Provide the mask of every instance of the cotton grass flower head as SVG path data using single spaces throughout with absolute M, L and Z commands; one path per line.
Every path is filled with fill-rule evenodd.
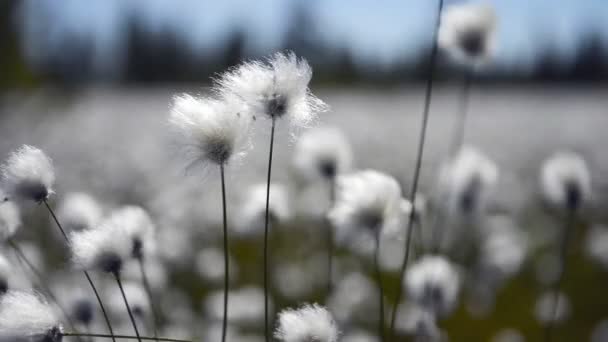
M 546 202 L 557 209 L 562 210 L 575 211 L 581 208 L 591 195 L 591 176 L 587 165 L 584 159 L 580 156 L 574 153 L 568 152 L 558 152 L 544 162 L 541 169 L 540 176 L 540 180 L 543 196 Z
M 123 227 L 115 224 L 114 222 L 107 220 L 99 226 L 95 228 L 78 232 L 72 232 L 70 236 L 70 245 L 72 253 L 72 258 L 75 265 L 84 269 L 97 269 L 101 271 L 115 274 L 119 274 L 125 262 L 132 256 L 133 248 L 132 240 Z
M 318 113 L 326 110 L 327 106 L 310 92 L 308 86 L 312 76 L 312 70 L 307 61 L 296 57 L 294 53 L 277 53 L 263 62 L 258 61 L 246 62 L 220 76 L 216 81 L 221 92 L 235 95 L 245 102 L 254 116 L 268 117 L 274 120 L 285 116 L 293 127 L 307 126 L 314 120 Z
M 361 232 L 376 234 L 393 231 L 398 224 L 400 216 L 401 192 L 398 182 L 390 176 L 371 170 L 366 170 L 340 176 L 337 180 L 337 189 L 335 206 L 328 212 L 328 217 L 336 231 L 338 241 L 343 241 Z
M 147 255 L 153 255 L 156 247 L 155 234 L 155 227 L 147 211 L 138 206 L 132 205 L 128 205 L 113 211 L 107 219 L 108 224 L 122 228 L 130 238 L 132 245 L 132 256 L 135 258 L 143 258 Z
M 56 314 L 50 305 L 39 295 L 32 292 L 11 290 L 0 297 L 0 338 L 4 338 L 27 339 L 31 341 L 57 342 L 61 341 L 63 328 Z
M 305 182 L 313 182 L 317 180 L 332 180 L 339 174 L 349 171 L 352 166 L 352 149 L 347 139 L 339 129 L 330 127 L 325 127 L 321 128 L 314 128 L 303 133 L 299 138 L 295 147 L 294 156 L 292 163 L 293 169 L 299 179 Z
M 96 226 L 100 221 L 103 213 L 101 207 L 93 197 L 83 192 L 73 192 L 65 195 L 57 211 L 57 215 L 60 221 L 65 228 L 71 231 L 76 231 L 90 228 Z
M 21 220 L 19 207 L 15 203 L 11 202 L 0 202 L 0 240 L 4 241 L 12 237 L 16 232 L 21 225 L 22 224 Z
M 250 125 L 252 118 L 248 113 L 243 102 L 234 96 L 227 94 L 219 98 L 205 97 L 194 97 L 186 93 L 175 97 L 170 111 L 169 122 L 175 132 L 177 139 L 184 149 L 185 155 L 191 162 L 190 166 L 212 164 L 223 165 L 243 156 L 250 149 Z
M 35 147 L 27 145 L 24 145 L 12 153 L 2 167 L 3 183 L 3 189 L 8 200 L 32 200 L 36 202 L 41 202 L 47 199 L 49 195 L 53 193 L 53 186 L 55 179 L 55 174 L 51 159 L 41 150 Z
M 278 316 L 278 325 L 275 333 L 275 337 L 282 342 L 307 342 L 311 341 L 320 342 L 336 342 L 338 338 L 339 332 L 336 324 L 332 316 L 328 310 L 317 304 L 306 304 L 298 309 L 287 309 L 280 312 Z
M 426 255 L 416 262 L 408 269 L 405 280 L 405 286 L 410 297 L 416 303 L 439 317 L 444 317 L 452 312 L 457 302 L 458 295 L 460 288 L 460 277 L 455 267 L 445 257 Z
M 456 4 L 448 6 L 441 15 L 441 21 L 438 33 L 438 43 L 439 47 L 446 51 L 456 62 L 475 67 L 483 66 L 493 57 L 496 49 L 496 22 L 497 20 L 494 9 L 489 4 L 481 3 L 467 3 L 465 4 Z
M 245 235 L 251 235 L 262 231 L 264 227 L 265 210 L 266 200 L 266 183 L 260 183 L 249 187 L 242 202 L 240 211 L 237 216 L 237 223 L 233 228 L 238 234 Z M 270 183 L 270 190 L 269 215 L 271 222 L 278 223 L 287 221 L 291 216 L 290 202 L 288 189 L 282 183 Z

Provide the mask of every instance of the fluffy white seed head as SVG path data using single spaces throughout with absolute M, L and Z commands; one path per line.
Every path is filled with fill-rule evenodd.
M 442 168 L 439 181 L 441 193 L 446 205 L 449 214 L 468 219 L 476 216 L 482 214 L 498 180 L 499 174 L 497 166 L 488 158 L 475 148 L 465 146 L 449 163 Z
M 0 238 L 2 242 L 9 238 L 13 236 L 21 225 L 22 224 L 20 214 L 19 207 L 15 203 L 11 202 L 0 202 Z
M 293 168 L 298 178 L 305 182 L 312 182 L 318 180 L 332 180 L 338 175 L 350 170 L 352 166 L 352 149 L 347 139 L 339 129 L 328 127 L 312 129 L 302 134 L 299 138 L 294 150 Z
M 369 232 L 376 234 L 388 231 L 394 231 L 394 226 L 399 224 L 401 213 L 401 191 L 398 182 L 390 176 L 371 170 L 365 170 L 338 177 L 335 206 L 328 212 L 328 217 L 336 231 L 338 241 L 343 241 L 353 234 L 357 236 L 359 232 Z
M 570 152 L 558 152 L 544 162 L 541 169 L 540 179 L 543 196 L 547 203 L 561 210 L 577 210 L 591 197 L 591 178 L 589 170 L 585 161 L 581 156 Z
M 484 230 L 485 234 L 481 246 L 481 250 L 480 261 L 483 266 L 494 272 L 498 272 L 498 276 L 507 277 L 512 276 L 518 272 L 527 255 L 528 249 L 528 239 L 524 232 L 514 225 L 511 218 L 497 216 L 492 219 L 489 226 Z
M 494 10 L 489 4 L 479 3 L 468 3 L 464 4 L 456 4 L 448 6 L 441 15 L 441 21 L 438 33 L 438 43 L 439 47 L 446 51 L 456 62 L 475 67 L 484 66 L 493 56 L 496 49 L 496 16 Z
M 460 288 L 460 277 L 455 267 L 446 259 L 440 256 L 424 256 L 408 269 L 405 280 L 405 286 L 410 297 L 419 305 L 440 317 L 447 315 L 454 309 Z
M 308 86 L 312 76 L 312 70 L 306 60 L 297 58 L 293 53 L 277 53 L 263 62 L 246 62 L 220 76 L 217 83 L 222 92 L 233 94 L 242 99 L 248 106 L 254 116 L 270 117 L 276 119 L 286 116 L 293 126 L 306 126 L 314 120 L 318 113 L 326 110 L 327 106 L 310 92 Z
M 151 308 L 146 291 L 141 284 L 130 281 L 126 281 L 122 283 L 124 291 L 134 316 L 139 319 L 145 321 L 150 317 L 151 312 Z M 126 320 L 128 314 L 125 309 L 125 304 L 119 289 L 118 286 L 113 286 L 109 288 L 107 299 L 110 312 L 115 316 Z
M 99 226 L 95 228 L 78 232 L 72 232 L 70 236 L 70 244 L 72 255 L 72 259 L 76 266 L 85 269 L 97 269 L 104 272 L 115 273 L 119 273 L 125 262 L 132 256 L 133 246 L 132 240 L 123 227 L 114 223 L 113 221 L 106 220 Z
M 43 341 L 57 342 L 61 340 L 62 327 L 56 314 L 50 305 L 38 294 L 31 292 L 11 290 L 0 297 L 0 338 L 12 337 L 16 339 L 30 338 L 34 341 L 39 339 Z
M 153 255 L 156 247 L 155 234 L 155 227 L 148 213 L 141 207 L 133 205 L 128 205 L 113 211 L 110 215 L 107 220 L 112 225 L 122 228 L 130 238 L 132 245 L 132 256 L 135 258 L 142 258 L 148 255 Z
M 76 231 L 91 228 L 95 226 L 100 222 L 102 215 L 102 211 L 101 207 L 93 197 L 85 193 L 77 192 L 66 194 L 57 211 L 57 214 L 63 226 L 70 231 L 74 230 Z
M 266 193 L 266 183 L 262 183 L 251 186 L 247 191 L 238 217 L 238 221 L 234 228 L 237 233 L 245 235 L 255 234 L 263 229 L 265 215 Z M 269 215 L 271 222 L 279 223 L 284 222 L 291 217 L 291 212 L 288 189 L 282 183 L 271 183 L 270 188 Z
M 3 183 L 3 189 L 8 200 L 31 200 L 40 202 L 48 198 L 49 195 L 53 193 L 53 187 L 55 179 L 55 174 L 51 159 L 41 150 L 35 147 L 27 145 L 24 145 L 12 153 L 2 167 Z
M 275 337 L 283 342 L 308 342 L 312 341 L 319 342 L 336 342 L 338 338 L 339 332 L 336 324 L 332 316 L 328 310 L 316 304 L 309 305 L 307 304 L 298 309 L 287 309 L 280 312 L 278 316 L 278 326 L 275 332 Z
M 175 132 L 176 137 L 191 165 L 224 164 L 244 156 L 251 146 L 250 137 L 251 116 L 248 112 L 245 103 L 232 95 L 226 94 L 220 98 L 195 97 L 184 94 L 175 97 L 170 111 L 169 122 Z

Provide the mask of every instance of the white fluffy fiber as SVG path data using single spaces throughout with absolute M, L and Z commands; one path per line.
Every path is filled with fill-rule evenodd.
M 312 76 L 312 70 L 306 60 L 297 58 L 293 53 L 277 53 L 263 62 L 256 61 L 244 63 L 225 73 L 216 82 L 223 92 L 233 94 L 244 100 L 253 115 L 267 117 L 280 117 L 285 116 L 293 126 L 306 126 L 314 120 L 319 112 L 327 110 L 327 106 L 309 91 L 308 86 Z M 272 113 L 268 108 L 274 101 L 278 101 L 284 105 L 280 114 Z
M 3 183 L 3 189 L 9 199 L 15 199 L 40 200 L 45 199 L 36 197 L 39 193 L 31 191 L 33 187 L 43 189 L 47 196 L 53 192 L 52 188 L 55 180 L 55 174 L 51 159 L 41 150 L 35 147 L 27 145 L 24 145 L 12 153 L 2 167 Z
M 565 209 L 567 204 L 567 188 L 569 184 L 576 187 L 580 194 L 583 202 L 589 199 L 591 195 L 591 176 L 587 165 L 584 159 L 579 155 L 569 152 L 558 152 L 544 162 L 541 169 L 540 176 L 541 189 L 546 202 L 559 208 Z
M 99 226 L 95 228 L 78 232 L 72 232 L 70 235 L 70 244 L 73 262 L 78 266 L 85 269 L 89 269 L 102 268 L 105 256 L 114 255 L 124 262 L 131 256 L 132 248 L 132 241 L 130 237 L 124 229 L 110 221 L 107 220 Z
M 79 230 L 91 228 L 97 225 L 101 220 L 103 212 L 101 207 L 97 201 L 93 197 L 88 194 L 80 192 L 73 192 L 65 195 L 57 211 L 58 218 L 67 229 L 72 230 Z
M 233 228 L 236 233 L 244 235 L 254 235 L 262 230 L 264 226 L 266 198 L 266 183 L 260 183 L 250 187 L 247 191 L 243 200 L 240 211 L 238 214 L 237 221 Z M 287 220 L 291 217 L 291 212 L 289 194 L 288 190 L 282 183 L 271 183 L 270 186 L 269 212 L 271 220 L 278 222 L 283 222 Z
M 144 256 L 150 256 L 154 254 L 156 249 L 155 230 L 155 226 L 146 210 L 138 206 L 132 205 L 124 206 L 112 212 L 107 220 L 109 224 L 122 228 L 130 238 L 134 245 L 137 241 L 142 244 Z
M 186 94 L 175 97 L 173 104 L 170 111 L 169 122 L 173 128 L 176 136 L 187 157 L 193 165 L 198 163 L 203 164 L 209 163 L 222 164 L 242 156 L 250 149 L 250 126 L 252 119 L 248 112 L 244 103 L 233 95 L 226 94 L 221 98 L 194 97 Z
M 51 306 L 39 295 L 33 292 L 11 290 L 0 297 L 0 336 L 27 337 L 34 335 L 42 335 L 54 328 L 61 330 L 61 324 Z
M 332 316 L 327 309 L 316 304 L 309 305 L 307 304 L 298 309 L 286 309 L 279 313 L 278 318 L 278 326 L 275 332 L 275 337 L 281 341 L 286 342 L 302 342 L 307 341 L 330 342 L 336 342 L 338 338 L 339 332 L 336 324 Z
M 151 306 L 146 291 L 141 284 L 130 281 L 126 282 L 123 282 L 123 288 L 131 309 L 135 315 L 144 320 L 148 319 L 151 312 Z M 109 288 L 107 299 L 110 312 L 115 316 L 126 320 L 128 315 L 122 295 L 118 286 L 113 286 Z
M 21 225 L 22 224 L 20 214 L 19 207 L 15 203 L 11 202 L 0 202 L 0 240 L 4 241 L 5 240 L 13 236 Z

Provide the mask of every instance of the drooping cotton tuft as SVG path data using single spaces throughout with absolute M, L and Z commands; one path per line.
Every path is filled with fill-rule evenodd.
M 570 152 L 558 152 L 544 162 L 541 170 L 540 179 L 543 195 L 547 203 L 559 209 L 573 211 L 577 210 L 591 197 L 591 178 L 589 170 L 585 161 L 581 156 Z
M 332 316 L 327 309 L 316 304 L 309 305 L 307 304 L 298 309 L 286 309 L 279 313 L 278 318 L 278 326 L 275 332 L 275 337 L 283 342 L 307 342 L 311 341 L 320 342 L 336 342 L 338 338 L 339 332 L 336 324 Z
M 170 113 L 169 122 L 175 132 L 176 137 L 192 165 L 204 165 L 208 163 L 217 164 L 225 164 L 244 155 L 250 149 L 250 128 L 251 118 L 243 102 L 232 95 L 226 93 L 222 98 L 196 97 L 184 94 L 175 97 Z
M 76 231 L 91 228 L 95 226 L 100 222 L 102 215 L 102 209 L 96 200 L 91 196 L 85 193 L 77 192 L 66 194 L 57 211 L 57 214 L 60 221 L 65 228 L 71 231 Z
M 0 297 L 0 338 L 4 337 L 23 338 L 31 338 L 32 341 L 41 341 L 56 342 L 61 341 L 62 326 L 56 314 L 49 304 L 38 294 L 31 292 L 11 290 Z
M 410 298 L 417 304 L 429 311 L 440 317 L 447 315 L 454 309 L 460 288 L 460 277 L 454 266 L 446 259 L 440 256 L 424 256 L 410 267 L 407 272 L 405 280 L 405 285 Z
M 24 145 L 17 150 L 11 153 L 8 159 L 2 167 L 3 183 L 3 189 L 6 193 L 5 194 L 9 200 L 32 200 L 38 202 L 45 200 L 54 192 L 52 188 L 55 180 L 55 174 L 51 159 L 41 150 L 35 147 L 27 145 Z
M 338 175 L 350 170 L 352 166 L 352 150 L 348 141 L 342 132 L 338 129 L 329 127 L 312 129 L 302 134 L 295 147 L 294 156 L 292 164 L 296 174 L 303 182 L 312 182 L 318 180 L 332 180 Z
M 70 244 L 73 262 L 79 267 L 86 269 L 97 269 L 104 272 L 115 273 L 119 273 L 123 266 L 124 262 L 132 256 L 133 247 L 132 240 L 124 228 L 107 219 L 99 226 L 95 228 L 78 232 L 72 232 L 70 236 Z
M 389 176 L 373 170 L 366 170 L 338 177 L 335 207 L 330 210 L 328 217 L 336 231 L 338 241 L 343 241 L 362 232 L 370 232 L 375 235 L 384 232 L 394 231 L 394 227 L 399 224 L 399 219 L 401 215 L 401 195 L 400 187 L 397 181 Z
M 493 56 L 496 49 L 496 16 L 493 8 L 489 4 L 473 3 L 457 4 L 448 6 L 441 15 L 441 20 L 438 35 L 438 43 L 439 47 L 446 51 L 456 62 L 475 67 L 484 66 Z
M 15 203 L 9 202 L 0 202 L 0 240 L 4 241 L 13 236 L 21 225 L 21 220 L 19 208 Z
M 220 76 L 217 83 L 222 92 L 233 94 L 242 99 L 248 106 L 251 112 L 255 116 L 269 117 L 275 119 L 286 117 L 293 126 L 305 126 L 313 121 L 318 113 L 326 110 L 327 106 L 310 92 L 308 86 L 312 76 L 312 70 L 306 60 L 297 58 L 294 53 L 277 53 L 263 62 L 256 61 L 244 63 Z
M 155 235 L 155 227 L 148 213 L 142 208 L 138 206 L 128 205 L 114 211 L 107 220 L 113 225 L 120 227 L 126 232 L 130 239 L 132 244 L 132 255 L 134 258 L 138 258 L 153 254 L 156 246 Z

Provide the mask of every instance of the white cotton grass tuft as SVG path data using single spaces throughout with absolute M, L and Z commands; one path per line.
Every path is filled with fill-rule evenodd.
M 528 241 L 527 236 L 520 228 L 516 227 L 512 218 L 506 217 L 501 215 L 497 215 L 489 220 L 488 226 L 484 231 L 485 235 L 482 240 L 481 244 L 480 259 L 482 266 L 492 271 L 497 272 L 499 276 L 508 277 L 515 275 L 520 269 L 526 258 L 528 251 Z
M 574 211 L 579 209 L 588 201 L 591 196 L 591 176 L 586 162 L 580 155 L 570 152 L 558 152 L 545 161 L 542 166 L 540 173 L 540 180 L 542 193 L 545 200 L 548 204 L 558 209 Z
M 336 199 L 335 206 L 328 212 L 328 217 L 336 231 L 337 242 L 343 242 L 351 238 L 355 238 L 362 233 L 370 233 L 374 236 L 384 233 L 394 232 L 399 224 L 401 213 L 401 192 L 399 184 L 394 178 L 379 172 L 371 170 L 366 170 L 340 176 L 337 180 Z
M 170 110 L 169 123 L 175 132 L 175 136 L 186 157 L 190 163 L 189 167 L 210 164 L 223 165 L 243 157 L 251 147 L 250 132 L 252 117 L 248 112 L 245 104 L 233 95 L 227 94 L 219 98 L 205 97 L 194 97 L 186 93 L 175 97 Z
M 534 307 L 534 313 L 537 321 L 541 323 L 556 322 L 563 322 L 569 318 L 571 311 L 571 305 L 568 297 L 564 293 L 560 292 L 556 295 L 554 292 L 548 291 L 539 296 Z M 557 299 L 557 305 L 554 304 Z
M 122 228 L 130 238 L 132 245 L 131 251 L 134 258 L 143 258 L 146 256 L 151 256 L 155 254 L 156 245 L 155 234 L 155 226 L 146 210 L 138 206 L 132 205 L 127 205 L 113 211 L 107 219 L 108 224 Z
M 465 146 L 460 150 L 456 156 L 441 169 L 439 181 L 441 194 L 445 201 L 446 208 L 450 216 L 469 220 L 483 214 L 492 195 L 499 177 L 499 170 L 495 163 L 475 148 L 469 146 Z
M 70 235 L 70 244 L 72 255 L 72 260 L 76 266 L 85 269 L 96 269 L 105 272 L 119 274 L 125 262 L 132 256 L 133 246 L 132 240 L 123 227 L 116 225 L 113 221 L 106 220 L 100 226 L 90 229 L 78 232 L 72 232 Z
M 486 3 L 467 3 L 447 6 L 441 15 L 441 19 L 438 34 L 438 46 L 447 52 L 454 61 L 474 68 L 481 67 L 488 63 L 494 56 L 496 49 L 496 34 L 497 18 L 493 7 Z
M 329 127 L 320 127 L 311 129 L 302 134 L 297 141 L 293 155 L 292 166 L 295 174 L 300 181 L 307 183 L 313 182 L 319 180 L 332 180 L 338 175 L 351 170 L 353 161 L 353 155 L 351 147 L 347 139 L 340 129 Z
M 57 215 L 60 221 L 65 228 L 70 231 L 77 231 L 94 227 L 100 222 L 103 212 L 101 207 L 97 201 L 89 194 L 81 192 L 73 192 L 65 195 L 57 210 Z
M 242 202 L 240 210 L 237 215 L 237 222 L 232 228 L 237 234 L 245 236 L 254 235 L 263 231 L 264 226 L 266 198 L 266 183 L 259 183 L 248 188 Z M 270 222 L 281 223 L 290 219 L 292 214 L 290 204 L 289 192 L 286 186 L 280 183 L 270 183 L 270 190 L 269 215 Z
M 414 263 L 407 271 L 405 279 L 405 285 L 410 298 L 418 305 L 432 313 L 438 317 L 444 317 L 451 313 L 455 307 L 460 289 L 460 276 L 455 266 L 448 261 L 445 257 L 439 256 L 426 255 Z
M 0 297 L 9 290 L 10 286 L 10 279 L 14 271 L 11 265 L 8 260 L 4 255 L 0 254 Z
M 19 207 L 15 203 L 11 202 L 0 202 L 0 240 L 4 241 L 12 237 L 16 232 L 21 225 L 22 224 L 21 219 Z
M 125 281 L 123 284 L 123 288 L 133 314 L 136 318 L 144 322 L 150 318 L 151 310 L 149 299 L 145 290 L 140 284 L 130 281 Z M 124 301 L 120 290 L 116 285 L 109 288 L 106 298 L 110 312 L 115 317 L 120 317 L 125 320 L 128 319 Z
M 53 187 L 55 179 L 55 173 L 51 159 L 41 150 L 35 147 L 28 145 L 24 145 L 12 153 L 2 167 L 3 184 L 3 188 L 6 198 L 10 200 L 32 200 L 36 202 L 41 202 L 47 199 L 53 192 Z
M 312 77 L 312 70 L 306 60 L 296 57 L 293 52 L 287 53 L 277 53 L 262 62 L 258 61 L 246 62 L 222 74 L 216 81 L 217 85 L 222 93 L 234 94 L 246 103 L 252 115 L 278 119 L 285 116 L 293 127 L 305 127 L 314 121 L 318 113 L 327 110 L 325 103 L 313 95 L 308 88 L 309 83 Z
M 325 308 L 317 304 L 306 304 L 297 309 L 287 309 L 280 312 L 278 316 L 278 325 L 274 335 L 279 340 L 283 342 L 302 342 L 306 341 L 329 342 L 337 342 L 339 333 L 338 328 L 330 312 Z
M 61 336 L 63 329 L 56 313 L 50 305 L 39 294 L 32 292 L 11 290 L 0 297 L 0 337 L 5 338 L 25 339 L 30 338 L 33 340 L 39 339 L 44 341 L 57 342 L 61 340 Z

